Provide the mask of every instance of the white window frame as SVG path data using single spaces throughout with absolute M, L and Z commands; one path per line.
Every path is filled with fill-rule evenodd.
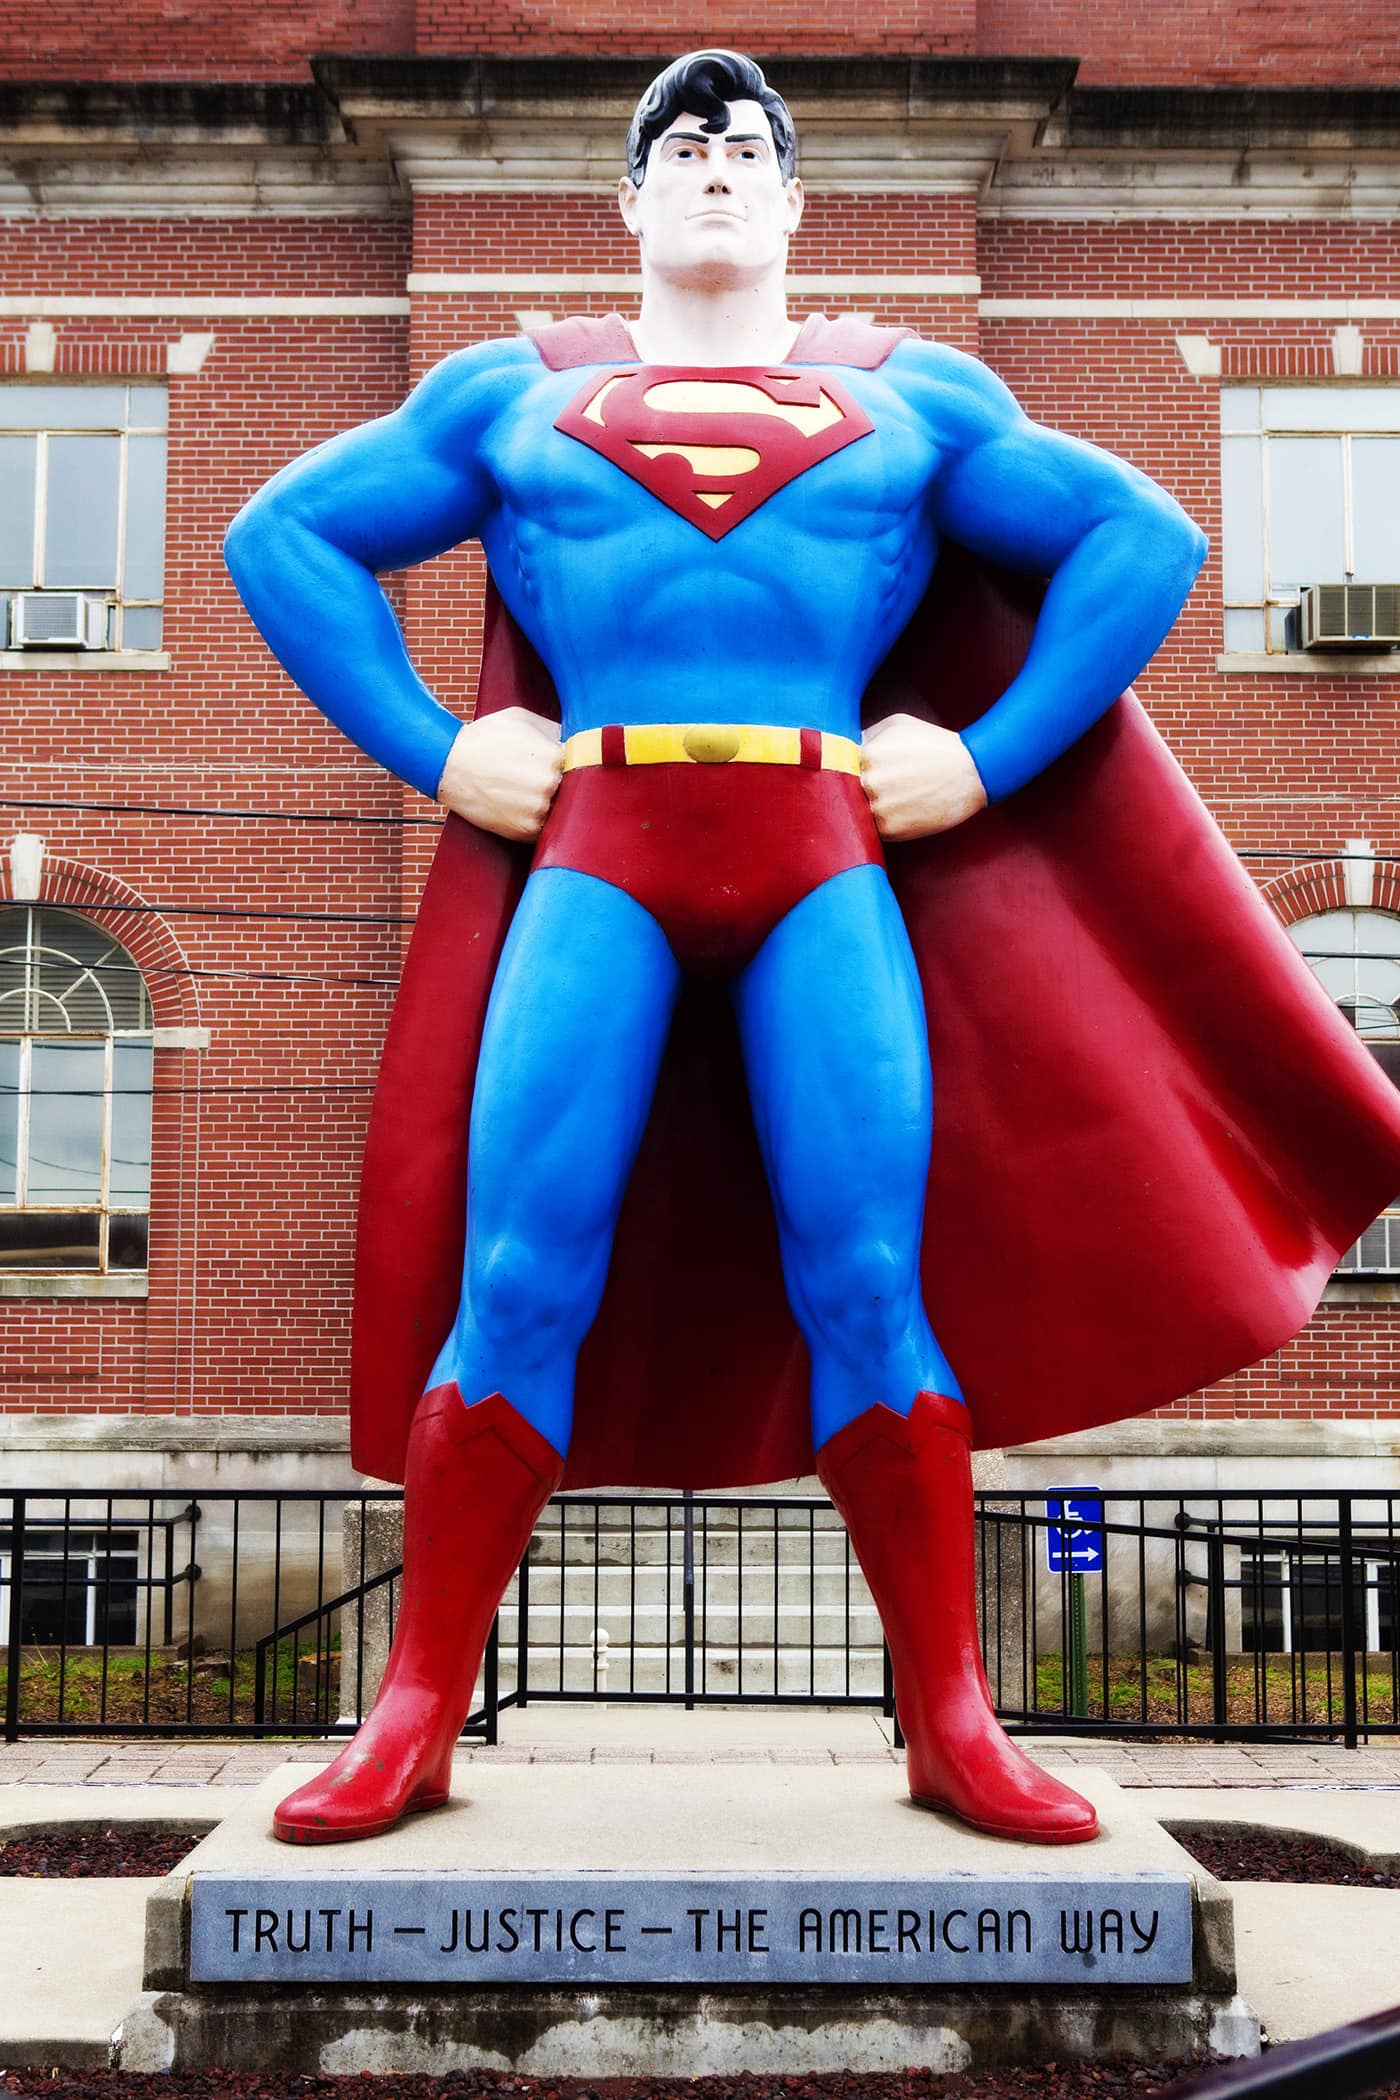
M 97 1266 L 62 1267 L 55 1264 L 0 1265 L 0 1277 L 143 1277 L 149 1270 L 149 1221 L 146 1265 L 110 1267 L 109 1255 L 110 1223 L 114 1217 L 150 1217 L 150 1189 L 144 1205 L 127 1200 L 112 1201 L 110 1188 L 115 1055 L 119 1043 L 154 1044 L 154 1017 L 148 1026 L 135 1028 L 109 1027 L 103 1032 L 42 1026 L 22 1031 L 0 1027 L 0 1040 L 18 1045 L 15 1200 L 0 1197 L 0 1216 L 99 1215 Z M 60 1042 L 75 1044 L 102 1044 L 102 1113 L 99 1193 L 96 1201 L 70 1200 L 32 1204 L 28 1199 L 29 1140 L 32 1097 L 31 1080 L 34 1043 Z M 5 912 L 26 911 L 26 989 L 36 956 L 47 952 L 36 939 L 37 914 L 49 910 L 98 926 L 85 914 L 60 905 L 5 906 Z M 114 937 L 107 936 L 130 962 L 149 1010 L 151 997 L 137 963 Z M 6 1008 L 0 1004 L 0 1025 Z
M 1365 1646 L 1368 1654 L 1383 1652 L 1380 1634 L 1380 1602 L 1383 1590 L 1390 1590 L 1393 1610 L 1400 1611 L 1400 1574 L 1393 1561 L 1368 1559 L 1365 1564 Z
M 1294 1555 L 1276 1551 L 1255 1554 L 1254 1559 L 1260 1571 L 1257 1586 L 1260 1593 L 1277 1589 L 1281 1603 L 1281 1632 L 1283 1645 L 1279 1653 L 1294 1653 L 1292 1600 Z M 1383 1590 L 1389 1587 L 1393 1579 L 1391 1561 L 1369 1558 L 1364 1561 L 1364 1640 L 1367 1653 L 1381 1653 L 1380 1622 L 1380 1603 Z M 1256 1579 L 1252 1578 L 1241 1584 L 1243 1594 L 1252 1594 L 1256 1592 Z M 1314 1554 L 1326 1564 L 1329 1556 Z
M 164 562 L 162 566 L 162 591 L 159 598 L 126 598 L 129 439 L 134 436 L 159 436 L 167 440 L 165 501 L 168 509 L 168 389 L 165 383 L 103 380 L 94 384 L 122 388 L 126 406 L 122 425 L 49 422 L 40 428 L 12 423 L 8 415 L 8 401 L 26 385 L 17 379 L 0 384 L 0 437 L 33 437 L 36 444 L 34 503 L 33 583 L 28 585 L 0 582 L 0 650 L 8 641 L 8 600 L 26 590 L 63 592 L 106 601 L 108 609 L 108 650 L 91 652 L 99 660 L 104 653 L 150 657 L 162 644 L 141 643 L 126 648 L 124 633 L 126 611 L 158 611 L 165 622 Z M 69 436 L 115 436 L 119 444 L 116 582 L 111 586 L 46 585 L 43 575 L 47 525 L 50 438 Z M 167 412 L 161 421 L 137 420 L 137 401 L 142 397 L 158 397 Z M 43 669 L 46 659 L 58 651 L 17 651 L 30 669 Z M 44 386 L 83 391 L 82 382 L 44 375 Z
M 1392 963 L 1400 974 L 1400 916 L 1373 906 L 1343 906 L 1297 920 L 1286 930 L 1317 976 L 1319 963 L 1351 964 L 1349 993 L 1338 993 L 1330 983 L 1323 987 L 1340 1007 L 1348 995 L 1358 1009 L 1368 1000 L 1376 1010 L 1376 1025 L 1352 1023 L 1361 1042 L 1400 1041 L 1400 982 L 1396 987 L 1396 1001 L 1388 1002 L 1362 983 L 1366 963 Z M 1334 1273 L 1338 1275 L 1383 1275 L 1400 1273 L 1400 1194 L 1367 1229 L 1367 1234 L 1382 1229 L 1385 1259 L 1381 1264 L 1361 1258 L 1365 1234 L 1344 1253 Z M 1394 928 L 1393 952 L 1388 955 L 1360 944 L 1362 919 L 1390 921 Z M 1349 948 L 1330 944 L 1340 935 L 1343 920 L 1352 922 Z M 1388 1026 L 1379 1019 L 1384 1011 L 1394 1016 Z
M 1344 558 L 1345 575 L 1308 578 L 1309 583 L 1348 582 L 1354 578 L 1356 556 L 1351 445 L 1355 439 L 1400 439 L 1400 417 L 1393 406 L 1387 416 L 1375 421 L 1357 420 L 1339 428 L 1335 404 L 1329 416 L 1322 403 L 1342 399 L 1359 404 L 1385 396 L 1391 404 L 1400 400 L 1400 386 L 1365 380 L 1338 385 L 1291 380 L 1223 385 L 1220 400 L 1222 497 L 1223 501 L 1222 539 L 1229 531 L 1230 496 L 1225 487 L 1225 447 L 1231 438 L 1257 439 L 1260 447 L 1260 555 L 1262 566 L 1262 600 L 1222 597 L 1224 662 L 1257 653 L 1281 660 L 1308 661 L 1307 653 L 1285 637 L 1290 615 L 1300 605 L 1299 589 L 1275 590 L 1272 577 L 1270 439 L 1329 438 L 1338 440 L 1341 452 Z M 1273 425 L 1269 419 L 1269 395 L 1315 393 L 1319 403 L 1317 423 Z M 1231 613 L 1263 613 L 1263 639 L 1245 639 L 1231 633 Z M 1251 394 L 1258 406 L 1253 416 L 1246 416 L 1242 403 Z M 1395 668 L 1400 671 L 1400 652 L 1395 652 Z
M 83 1594 L 85 1601 L 83 1646 L 98 1646 L 96 1631 L 97 1601 L 102 1585 L 98 1578 L 98 1564 L 101 1559 L 130 1561 L 132 1572 L 128 1579 L 135 1590 L 138 1622 L 141 1580 L 141 1556 L 139 1542 L 116 1551 L 102 1547 L 97 1532 L 85 1544 L 81 1533 L 69 1540 L 68 1550 L 40 1548 L 25 1553 L 25 1564 L 52 1563 L 62 1584 L 64 1566 L 76 1566 L 82 1571 L 77 1580 L 85 1583 Z M 13 1547 L 0 1548 L 0 1648 L 8 1643 L 13 1586 Z

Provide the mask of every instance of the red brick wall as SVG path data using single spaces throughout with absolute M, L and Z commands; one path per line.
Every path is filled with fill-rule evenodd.
M 550 52 L 584 54 L 678 53 L 702 45 L 716 45 L 767 54 L 966 54 L 978 48 L 976 0 L 842 0 L 821 9 L 796 9 L 780 0 L 752 0 L 749 5 L 707 9 L 701 14 L 675 0 L 513 0 L 417 0 L 417 42 L 420 52 Z
M 309 78 L 308 53 L 320 51 L 387 53 L 410 51 L 413 44 L 413 0 L 283 0 L 273 5 L 250 5 L 244 0 L 41 0 L 0 0 L 0 71 L 14 79 L 163 79 L 293 81 Z
M 1172 0 L 1172 4 L 1125 5 L 1113 0 L 977 0 L 978 49 L 1005 55 L 1044 55 L 1049 51 L 1081 58 L 1080 84 L 1133 84 L 1294 86 L 1344 82 L 1366 87 L 1400 77 L 1400 16 L 1393 0 L 1353 10 L 1299 6 L 1296 0 Z
M 169 952 L 148 974 L 159 1023 L 197 1022 L 212 1031 L 209 1050 L 157 1053 L 150 1297 L 147 1303 L 19 1303 L 0 1306 L 0 1408 L 169 1412 L 193 1407 L 281 1412 L 341 1403 L 355 1173 L 373 1073 L 399 953 L 397 913 L 400 831 L 394 823 L 241 822 L 234 818 L 72 813 L 9 810 L 9 823 L 47 838 L 46 895 L 54 895 L 55 859 L 84 863 L 157 909 L 138 923 Z M 299 450 L 396 404 L 406 387 L 407 320 L 388 318 L 60 321 L 60 369 L 76 367 L 86 338 L 99 333 L 115 370 L 160 370 L 165 345 L 187 328 L 212 327 L 216 344 L 200 376 L 171 379 L 165 642 L 174 666 L 165 674 L 6 674 L 9 722 L 0 793 L 27 798 L 398 817 L 403 795 L 308 708 L 253 634 L 221 566 L 221 533 L 246 495 Z M 51 290 L 358 292 L 402 296 L 408 229 L 368 223 L 271 221 L 10 227 L 0 277 Z M 283 921 L 279 909 L 333 916 Z
M 209 1026 L 209 1052 L 160 1053 L 151 1299 L 147 1302 L 0 1305 L 0 1410 L 338 1409 L 343 1400 L 354 1180 L 369 1091 L 403 933 L 393 920 L 415 897 L 433 832 L 392 822 L 333 824 L 11 810 L 11 826 L 44 832 L 54 858 L 99 872 L 114 907 L 129 890 L 148 905 L 158 1017 Z M 178 334 L 208 327 L 217 340 L 201 375 L 171 381 L 167 674 L 4 673 L 11 728 L 0 764 L 0 793 L 18 797 L 423 818 L 430 811 L 354 755 L 280 676 L 238 609 L 217 554 L 222 528 L 248 492 L 307 444 L 392 406 L 428 363 L 462 342 L 513 329 L 515 308 L 605 310 L 619 295 L 416 290 L 403 315 L 59 320 L 60 370 L 158 371 Z M 604 197 L 426 198 L 408 222 L 278 219 L 0 222 L 0 280 L 7 291 L 404 297 L 406 272 L 629 272 L 634 254 Z M 971 199 L 815 196 L 792 260 L 798 274 L 980 273 L 986 299 L 1387 296 L 1392 290 L 1392 229 L 1361 223 L 982 222 Z M 1356 834 L 1400 854 L 1393 785 L 1400 679 L 1271 677 L 1220 673 L 1217 551 L 1179 627 L 1141 683 L 1145 700 L 1240 848 L 1331 855 Z M 1123 453 L 1170 486 L 1219 540 L 1216 384 L 1189 376 L 1173 338 L 1187 329 L 1221 344 L 1227 372 L 1279 377 L 1331 369 L 1331 320 L 982 315 L 970 296 L 842 293 L 799 299 L 909 321 L 986 356 L 1038 416 Z M 1393 1350 L 1400 1310 L 1331 1306 L 1279 1356 L 1173 1411 L 1240 1415 L 1400 1410 Z M 419 666 L 451 705 L 468 708 L 478 627 L 479 560 L 457 553 L 400 582 L 395 592 Z M 1366 321 L 1368 370 L 1395 372 L 1400 329 Z M 200 916 L 193 908 L 348 915 L 340 920 Z M 0 320 L 0 350 L 18 370 L 25 319 Z
M 822 9 L 796 8 L 776 0 L 697 13 L 673 0 L 343 0 L 255 8 L 234 0 L 106 0 L 95 6 L 73 0 L 0 0 L 0 65 L 11 78 L 297 80 L 307 78 L 309 52 L 665 55 L 708 42 L 770 55 L 962 55 L 1078 57 L 1081 83 L 1290 85 L 1344 83 L 1367 86 L 1400 78 L 1400 17 L 1395 0 L 1379 0 L 1348 14 L 1342 35 L 1335 12 L 1289 0 L 1180 0 L 1180 5 L 1124 6 L 1103 0 L 844 0 Z

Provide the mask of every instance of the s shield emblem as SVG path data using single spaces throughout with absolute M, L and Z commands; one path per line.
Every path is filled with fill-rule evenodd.
M 595 374 L 556 420 L 555 429 L 590 446 L 712 539 L 720 538 L 791 481 L 874 429 L 869 416 L 839 381 L 819 371 L 635 367 Z

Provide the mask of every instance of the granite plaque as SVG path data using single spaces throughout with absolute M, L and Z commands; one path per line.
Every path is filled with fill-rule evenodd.
M 992 1878 L 973 1874 L 867 1879 L 790 1874 L 645 1875 L 594 1872 L 248 1876 L 197 1872 L 192 1878 L 190 1976 L 191 1983 L 492 1984 L 680 1984 L 831 1983 L 867 1987 L 931 1984 L 1172 1984 L 1192 1979 L 1192 1882 L 1186 1874 L 1158 1871 L 1080 1877 L 1046 1870 Z

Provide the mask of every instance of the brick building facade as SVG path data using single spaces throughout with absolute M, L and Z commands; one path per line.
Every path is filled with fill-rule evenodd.
M 0 648 L 7 711 L 0 858 L 10 985 L 36 1060 L 104 1027 L 46 1006 L 64 970 L 117 981 L 134 958 L 151 1010 L 107 1034 L 153 1060 L 148 1254 L 138 1176 L 105 1125 L 103 1183 L 43 1163 L 44 1099 L 92 1097 L 78 1064 L 15 1064 L 21 1177 L 0 1212 L 0 1447 L 58 1476 L 142 1483 L 156 1453 L 205 1448 L 280 1480 L 340 1470 L 355 1180 L 371 1085 L 404 938 L 434 839 L 433 810 L 354 753 L 290 687 L 243 617 L 218 556 L 222 528 L 249 492 L 295 452 L 389 407 L 444 352 L 546 315 L 630 307 L 634 256 L 610 200 L 630 105 L 659 60 L 701 36 L 758 51 L 795 108 L 810 206 L 793 258 L 795 304 L 912 323 L 988 360 L 1034 415 L 1127 456 L 1169 487 L 1211 535 L 1212 556 L 1184 616 L 1139 687 L 1158 725 L 1307 952 L 1337 951 L 1329 982 L 1383 1047 L 1399 1033 L 1400 871 L 1395 760 L 1400 649 L 1303 650 L 1293 607 L 1302 583 L 1400 582 L 1400 530 L 1383 489 L 1400 456 L 1400 6 L 1381 0 L 1345 26 L 1292 0 L 1122 10 L 1091 0 L 966 0 L 695 16 L 668 5 L 323 0 L 307 8 L 34 5 L 0 4 L 0 443 L 40 566 L 0 574 L 5 603 L 82 584 L 103 608 L 105 646 Z M 1076 1442 L 1104 1476 L 1240 1478 L 1252 1467 L 1400 1479 L 1400 1239 L 1380 1230 L 1288 1349 L 1153 1418 Z M 416 663 L 450 707 L 470 708 L 482 569 L 464 550 L 389 584 Z M 108 531 L 81 491 L 88 462 L 111 494 L 115 578 L 64 571 L 65 534 Z M 81 1248 L 36 1248 L 31 1212 L 68 1190 Z

